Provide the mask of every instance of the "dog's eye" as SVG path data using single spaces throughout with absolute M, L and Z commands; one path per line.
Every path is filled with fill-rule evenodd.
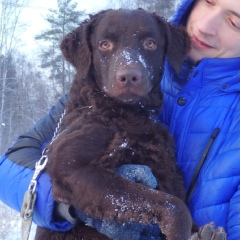
M 151 39 L 147 39 L 144 44 L 144 47 L 148 49 L 155 50 L 157 47 L 157 45 L 155 41 Z
M 102 40 L 104 41 L 100 41 L 99 48 L 99 49 L 103 50 L 107 50 L 112 48 L 112 46 L 111 42 L 110 42 L 106 40 Z

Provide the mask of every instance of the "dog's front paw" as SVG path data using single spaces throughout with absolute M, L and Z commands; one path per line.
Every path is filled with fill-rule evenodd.
M 213 222 L 212 222 L 208 224 L 207 224 L 200 228 L 198 232 L 192 235 L 189 239 L 190 240 L 226 240 L 226 233 L 224 229 L 225 228 L 219 227 L 216 229 L 215 230 L 215 226 Z

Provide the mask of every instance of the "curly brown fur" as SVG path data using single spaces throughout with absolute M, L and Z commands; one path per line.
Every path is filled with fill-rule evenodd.
M 109 238 L 101 234 L 100 234 L 93 228 L 86 226 L 82 223 L 78 223 L 74 228 L 69 231 L 65 232 L 60 232 L 52 231 L 48 229 L 40 227 L 37 228 L 37 234 L 34 239 L 49 240 L 96 240 L 110 240 Z
M 171 137 L 165 128 L 155 120 L 162 103 L 162 95 L 160 91 L 160 80 L 163 73 L 165 56 L 169 61 L 175 70 L 179 69 L 182 60 L 188 50 L 189 41 L 186 34 L 183 30 L 171 25 L 158 16 L 139 9 L 140 10 L 107 10 L 92 16 L 64 38 L 61 45 L 62 52 L 66 58 L 76 69 L 76 75 L 72 84 L 67 109 L 67 113 L 64 117 L 59 136 L 51 145 L 49 149 L 49 172 L 52 178 L 54 199 L 67 203 L 95 218 L 126 222 L 131 221 L 142 222 L 148 224 L 153 222 L 157 223 L 168 239 L 181 240 L 189 238 L 192 224 L 190 215 L 184 203 L 185 195 L 182 177 L 176 165 L 174 155 L 174 145 Z M 147 165 L 151 168 L 158 182 L 157 190 L 151 190 L 144 186 L 125 179 L 115 174 L 116 168 L 126 163 Z M 96 239 L 102 234 L 96 233 Z M 88 239 L 82 236 L 78 239 Z M 75 239 L 68 237 L 61 239 Z M 119 204 L 120 198 L 124 200 Z M 82 228 L 78 224 L 76 228 Z

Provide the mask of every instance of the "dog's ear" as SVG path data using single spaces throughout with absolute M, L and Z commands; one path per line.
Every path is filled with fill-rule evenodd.
M 92 55 L 91 51 L 90 40 L 89 42 L 90 35 L 89 37 L 90 33 L 89 29 L 91 25 L 91 24 L 89 20 L 85 20 L 80 26 L 71 32 L 66 35 L 63 39 L 60 46 L 62 52 L 67 61 L 69 61 L 83 77 L 84 78 L 85 78 L 90 68 Z
M 69 61 L 76 69 L 78 73 L 80 73 L 83 78 L 85 78 L 89 72 L 92 60 L 91 36 L 97 23 L 104 14 L 106 12 L 112 10 L 110 9 L 106 10 L 104 10 L 92 15 L 89 15 L 89 19 L 87 19 L 80 24 L 80 26 L 65 36 L 62 41 L 60 45 L 61 50 L 63 54 L 67 61 Z
M 191 44 L 190 38 L 186 31 L 183 27 L 177 26 L 172 24 L 160 16 L 155 13 L 153 13 L 153 14 L 157 20 L 160 28 L 164 29 L 166 42 L 167 43 L 166 50 L 165 54 L 166 54 L 168 60 L 176 72 L 179 72 L 184 57 L 186 57 L 188 52 L 189 52 Z
M 190 49 L 190 45 L 191 45 L 190 39 L 187 33 L 183 27 L 178 27 L 169 23 L 167 23 L 167 32 L 166 36 L 168 45 L 167 48 L 167 53 L 166 51 L 168 61 L 169 61 L 173 68 L 176 72 L 179 72 L 182 62 L 184 58 L 187 54 Z

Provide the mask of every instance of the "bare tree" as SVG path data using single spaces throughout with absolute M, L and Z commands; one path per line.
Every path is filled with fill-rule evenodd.
M 36 122 L 39 119 L 45 114 L 49 107 L 51 100 L 51 96 L 49 93 L 49 87 L 46 81 L 43 80 L 40 72 L 36 68 L 33 63 L 27 60 L 25 56 L 20 54 L 16 51 L 11 51 L 3 58 L 6 58 L 5 62 L 7 62 L 8 66 L 6 74 L 6 80 L 5 99 L 4 110 L 2 113 L 2 120 L 1 129 L 2 137 L 0 140 L 0 148 L 1 154 L 8 147 L 12 144 L 16 137 L 21 133 L 29 129 L 29 126 L 33 126 Z
M 24 25 L 20 23 L 19 19 L 22 11 L 22 7 L 26 5 L 29 1 L 30 0 L 8 0 L 6 1 L 1 1 L 0 4 L 0 53 L 2 54 L 6 54 L 8 50 L 16 48 L 17 44 L 19 44 L 18 38 L 20 34 L 24 31 Z
M 9 94 L 9 90 L 8 75 L 12 70 L 8 68 L 11 67 L 11 63 L 10 66 L 8 61 L 11 60 L 6 56 L 15 48 L 16 48 L 19 43 L 18 37 L 22 33 L 24 29 L 22 24 L 20 24 L 19 18 L 22 10 L 22 6 L 30 0 L 9 0 L 7 1 L 1 1 L 0 4 L 0 94 L 1 92 L 0 99 L 0 142 L 4 141 L 3 134 L 3 128 L 5 123 L 3 121 L 3 115 L 7 112 L 6 107 L 9 100 L 7 98 Z

